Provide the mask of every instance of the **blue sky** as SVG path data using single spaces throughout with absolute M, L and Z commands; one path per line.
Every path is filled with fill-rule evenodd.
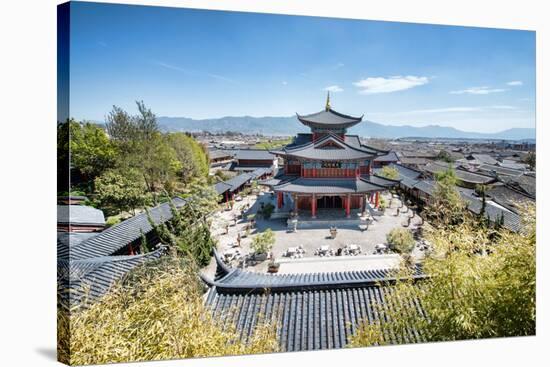
M 333 108 L 343 113 L 365 115 L 365 119 L 386 124 L 421 126 L 435 124 L 471 131 L 492 132 L 515 127 L 535 127 L 535 32 L 311 17 L 87 3 L 71 3 L 71 117 L 102 121 L 114 104 L 135 113 L 135 100 L 143 100 L 159 116 L 177 116 L 196 118 L 212 118 L 226 116 L 286 116 L 316 112 L 324 107 L 326 89 L 331 90 Z

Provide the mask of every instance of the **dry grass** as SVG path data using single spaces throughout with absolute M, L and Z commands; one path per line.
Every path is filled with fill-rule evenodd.
M 58 353 L 60 361 L 78 365 L 215 356 L 274 352 L 278 350 L 275 327 L 267 323 L 260 323 L 251 338 L 244 344 L 239 338 L 239 334 L 232 325 L 225 327 L 212 317 L 209 311 L 203 304 L 203 291 L 202 286 L 196 275 L 196 270 L 176 259 L 165 259 L 152 265 L 145 266 L 136 271 L 122 283 L 118 285 L 98 303 L 85 310 L 72 312 L 70 317 L 64 312 L 58 312 Z

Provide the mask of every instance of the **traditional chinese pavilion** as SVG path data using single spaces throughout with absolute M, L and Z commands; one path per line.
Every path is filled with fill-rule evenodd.
M 311 129 L 311 133 L 298 134 L 291 143 L 280 150 L 271 152 L 283 158 L 284 164 L 276 178 L 269 183 L 277 195 L 277 207 L 282 208 L 287 200 L 292 200 L 294 212 L 311 211 L 311 218 L 316 218 L 319 209 L 343 209 L 347 218 L 353 209 L 359 209 L 362 213 L 366 208 L 367 200 L 377 208 L 379 204 L 379 193 L 399 183 L 372 174 L 372 163 L 375 158 L 387 154 L 389 152 L 362 145 L 357 135 L 348 135 L 347 130 L 361 122 L 363 116 L 355 117 L 339 113 L 331 108 L 329 93 L 327 99 L 325 109 L 319 112 L 307 115 L 297 115 L 298 120 Z

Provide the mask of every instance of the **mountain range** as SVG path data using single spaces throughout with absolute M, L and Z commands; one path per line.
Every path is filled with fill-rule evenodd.
M 274 117 L 228 116 L 228 117 L 205 119 L 194 119 L 183 117 L 159 117 L 158 122 L 162 130 L 171 132 L 180 131 L 196 132 L 203 131 L 216 132 L 233 131 L 245 134 L 282 135 L 294 135 L 299 132 L 309 132 L 308 128 L 300 123 L 295 116 L 285 117 Z M 365 120 L 363 122 L 350 129 L 349 133 L 365 137 L 378 138 L 398 138 L 411 137 L 434 138 L 492 139 L 505 140 L 534 140 L 536 136 L 535 128 L 513 128 L 493 133 L 468 132 L 445 126 L 431 125 L 420 127 L 405 125 L 400 126 L 382 124 Z

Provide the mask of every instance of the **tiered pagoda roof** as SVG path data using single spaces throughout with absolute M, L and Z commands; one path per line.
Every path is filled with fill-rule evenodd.
M 304 178 L 300 177 L 274 187 L 275 191 L 294 193 L 336 194 L 337 193 L 341 194 L 354 193 L 365 193 L 384 189 L 385 188 L 360 178 Z
M 347 129 L 357 124 L 362 121 L 363 116 L 355 117 L 340 113 L 332 109 L 330 105 L 330 95 L 327 93 L 327 102 L 324 110 L 314 113 L 306 115 L 302 115 L 296 114 L 299 121 L 305 125 L 315 129 L 325 129 L 329 130 L 336 129 Z
M 355 136 L 346 136 L 343 138 L 335 134 L 330 133 L 315 141 L 310 141 L 301 145 L 297 144 L 292 144 L 272 153 L 282 156 L 289 156 L 306 159 L 317 160 L 341 160 L 339 161 L 352 160 L 371 159 L 386 152 L 362 145 L 358 141 Z M 302 141 L 305 140 L 302 136 Z

